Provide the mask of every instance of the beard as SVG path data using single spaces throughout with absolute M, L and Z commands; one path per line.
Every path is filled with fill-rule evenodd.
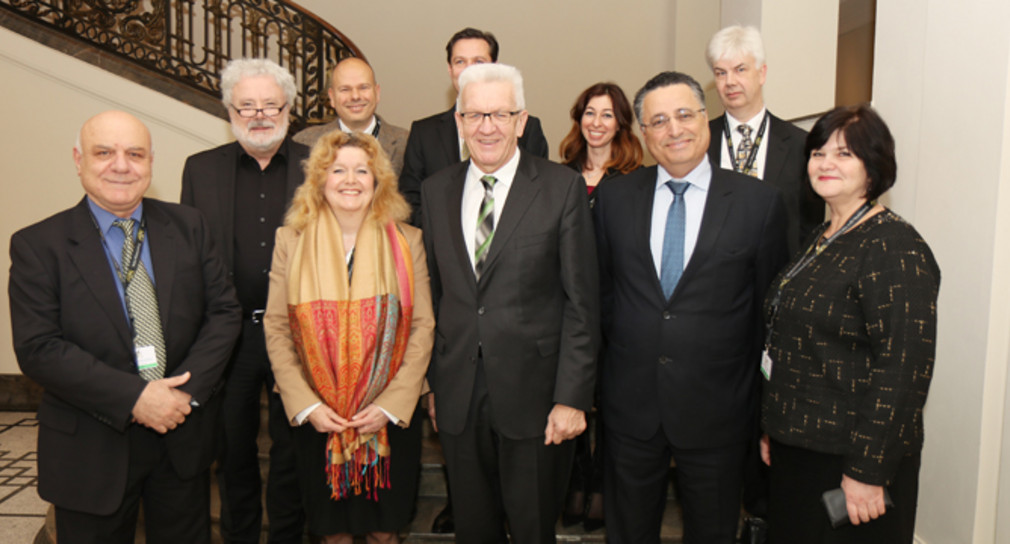
M 238 126 L 235 122 L 231 123 L 232 132 L 238 142 L 245 148 L 261 152 L 271 151 L 286 138 L 289 125 L 289 117 L 285 114 L 279 122 L 268 119 L 251 119 L 245 127 Z M 273 128 L 271 132 L 253 132 L 253 128 L 264 128 Z

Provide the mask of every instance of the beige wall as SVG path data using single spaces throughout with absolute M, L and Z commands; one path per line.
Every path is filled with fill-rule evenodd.
M 953 3 L 937 0 L 896 0 L 878 3 L 873 100 L 895 134 L 899 164 L 899 178 L 888 203 L 916 226 L 930 244 L 942 270 L 936 369 L 925 413 L 926 433 L 917 529 L 920 541 L 932 544 L 1010 542 L 1007 527 L 1008 454 L 1006 432 L 1008 345 L 1010 330 L 1010 184 L 1010 77 L 1010 36 L 1005 32 L 1010 19 L 1010 3 L 975 0 Z M 997 501 L 1002 488 L 1002 535 L 996 541 Z
M 0 155 L 2 194 L 0 201 L 0 283 L 6 292 L 9 266 L 8 241 L 14 231 L 73 205 L 83 196 L 71 156 L 78 129 L 87 118 L 106 109 L 124 109 L 140 117 L 150 128 L 154 143 L 154 166 L 152 187 L 148 196 L 178 201 L 183 163 L 187 155 L 230 140 L 230 131 L 223 121 L 95 67 L 37 44 L 0 27 L 0 92 L 4 105 L 4 130 L 0 131 Z M 20 372 L 13 356 L 7 296 L 0 298 L 0 374 Z

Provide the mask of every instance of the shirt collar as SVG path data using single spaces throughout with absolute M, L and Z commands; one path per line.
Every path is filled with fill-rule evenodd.
M 662 190 L 668 190 L 665 185 L 667 181 L 674 179 L 688 182 L 693 186 L 707 192 L 711 181 L 712 169 L 706 154 L 706 157 L 691 171 L 683 178 L 676 178 L 667 172 L 663 166 L 657 164 L 657 170 L 656 191 Z
M 272 164 L 275 158 L 280 157 L 286 161 L 288 156 L 288 145 L 290 138 L 286 137 L 281 143 L 277 150 L 271 158 L 271 162 Z M 242 157 L 255 161 L 255 158 L 248 154 L 244 148 L 239 143 L 240 157 Z
M 373 113 L 369 125 L 365 129 L 359 132 L 366 134 L 372 135 L 376 127 L 376 117 Z M 344 132 L 349 134 L 354 131 L 348 127 L 343 121 L 338 118 L 339 128 Z
M 90 211 L 98 224 L 100 231 L 103 233 L 109 232 L 113 225 L 113 223 L 121 218 L 97 205 L 89 195 L 87 199 Z M 143 216 L 143 201 L 137 208 L 129 217 L 139 222 Z
M 741 121 L 737 119 L 727 111 L 726 115 L 732 135 L 736 137 L 739 133 L 736 128 L 742 124 L 746 124 L 750 126 L 752 130 L 756 131 L 759 127 L 763 119 L 767 112 L 766 107 L 762 107 L 759 113 L 750 119 Z
M 520 156 L 519 148 L 517 147 L 513 156 L 496 171 L 486 174 L 476 167 L 471 160 L 468 169 L 467 178 L 473 180 L 477 183 L 480 183 L 480 178 L 485 175 L 493 175 L 497 180 L 495 184 L 496 188 L 500 184 L 506 188 L 510 186 L 516 174 Z

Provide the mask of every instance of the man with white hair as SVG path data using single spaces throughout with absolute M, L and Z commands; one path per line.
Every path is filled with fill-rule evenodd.
M 514 543 L 555 542 L 554 526 L 559 515 L 574 449 L 571 439 L 586 429 L 585 413 L 592 405 L 599 331 L 599 307 L 596 254 L 585 184 L 580 174 L 520 149 L 518 143 L 527 123 L 521 75 L 513 66 L 487 63 L 468 67 L 460 77 L 455 120 L 471 155 L 468 160 L 449 167 L 427 179 L 421 187 L 423 226 L 434 306 L 437 310 L 436 342 L 428 376 L 432 392 L 428 410 L 442 441 L 454 504 L 457 542 L 505 542 L 505 519 Z
M 715 77 L 716 87 L 726 113 L 709 121 L 711 137 L 709 155 L 712 164 L 752 176 L 778 189 L 783 196 L 789 221 L 787 234 L 790 253 L 795 253 L 808 234 L 824 221 L 824 202 L 803 182 L 807 159 L 804 155 L 805 131 L 771 114 L 765 106 L 762 92 L 767 72 L 763 43 L 759 32 L 755 27 L 729 26 L 719 31 L 710 39 L 705 57 Z
M 291 108 L 297 95 L 292 74 L 268 59 L 239 59 L 231 61 L 221 73 L 222 101 L 229 114 L 233 133 L 237 141 L 188 157 L 183 174 L 181 202 L 203 211 L 225 260 L 243 309 L 242 332 L 226 376 L 222 422 L 224 446 L 219 463 L 218 481 L 221 498 L 221 532 L 228 543 L 259 543 L 262 528 L 261 482 L 257 442 L 260 426 L 260 399 L 265 386 L 269 400 L 270 461 L 266 498 L 270 543 L 302 543 L 304 518 L 298 485 L 291 431 L 279 395 L 273 391 L 274 380 L 267 354 L 262 321 L 267 296 L 275 230 L 280 225 L 295 190 L 303 181 L 302 161 L 308 157 L 308 148 L 291 140 L 287 135 Z

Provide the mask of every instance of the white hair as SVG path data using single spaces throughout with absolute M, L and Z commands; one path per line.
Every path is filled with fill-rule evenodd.
M 752 26 L 733 25 L 722 29 L 712 37 L 706 50 L 706 60 L 711 70 L 719 60 L 727 57 L 752 56 L 755 62 L 755 66 L 759 68 L 765 64 L 765 53 L 762 38 L 758 29 Z
M 253 76 L 266 75 L 272 77 L 283 92 L 289 105 L 293 106 L 297 94 L 297 90 L 294 78 L 289 72 L 273 61 L 265 58 L 241 58 L 231 60 L 221 72 L 221 82 L 222 102 L 226 108 L 232 105 L 231 101 L 233 88 L 244 78 Z
M 523 79 L 519 70 L 513 66 L 495 63 L 472 64 L 462 72 L 458 79 L 459 89 L 456 108 L 460 110 L 463 93 L 466 86 L 472 83 L 506 82 L 511 84 L 516 108 L 520 110 L 525 110 L 525 101 L 523 87 Z

